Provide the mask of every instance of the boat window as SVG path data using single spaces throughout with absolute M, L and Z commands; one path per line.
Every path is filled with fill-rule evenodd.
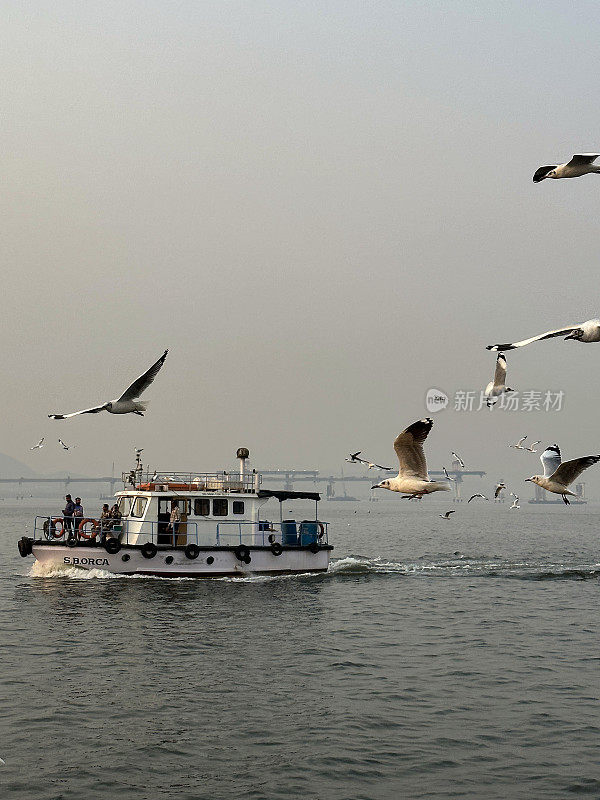
M 242 501 L 233 501 L 232 506 L 233 515 L 234 514 L 243 514 L 244 512 L 244 502 Z
M 228 516 L 228 500 L 225 498 L 214 498 L 213 501 L 213 516 Z
M 194 516 L 208 516 L 210 513 L 210 498 L 194 498 Z
M 133 517 L 140 518 L 144 516 L 145 511 L 148 501 L 146 497 L 134 497 L 131 508 L 131 516 Z
M 123 517 L 128 516 L 130 511 L 131 497 L 124 496 L 120 498 L 118 503 L 119 511 Z

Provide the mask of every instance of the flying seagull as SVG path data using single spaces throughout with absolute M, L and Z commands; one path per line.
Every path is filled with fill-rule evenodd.
M 523 442 L 527 439 L 527 435 L 526 435 L 519 440 L 517 444 L 515 444 L 507 445 L 511 448 L 523 450 L 528 449 L 528 448 L 523 447 Z
M 168 351 L 166 349 L 162 356 L 143 374 L 133 382 L 119 398 L 91 408 L 67 414 L 48 414 L 51 419 L 63 419 L 86 413 L 98 413 L 105 410 L 113 414 L 119 414 L 134 413 L 142 416 L 147 407 L 147 403 L 137 400 L 140 396 L 152 383 L 165 361 Z
M 456 482 L 456 478 L 452 478 L 448 473 L 444 465 L 443 468 L 443 472 L 447 480 L 452 482 Z
M 573 340 L 585 343 L 600 342 L 600 319 L 592 319 L 585 322 L 567 326 L 538 335 L 531 338 L 513 343 L 488 345 L 485 349 L 496 351 L 510 350 L 527 345 L 533 342 L 561 336 L 564 336 L 565 340 Z
M 530 452 L 537 453 L 537 450 L 535 449 L 535 445 L 539 444 L 542 440 L 538 440 L 534 442 L 528 447 L 522 449 L 524 449 Z
M 561 462 L 561 456 L 559 446 L 555 444 L 550 446 L 539 456 L 544 469 L 544 476 L 535 475 L 526 480 L 534 483 L 552 493 L 560 494 L 565 504 L 570 504 L 567 495 L 577 496 L 567 488 L 583 471 L 600 460 L 600 455 L 594 455 L 583 457 L 565 462 Z
M 473 500 L 477 498 L 482 498 L 482 499 L 487 501 L 488 499 L 487 497 L 480 493 L 475 493 L 477 494 L 472 495 L 467 502 L 469 503 Z
M 70 448 L 70 446 L 67 446 L 61 438 L 58 439 L 59 444 L 61 444 L 63 448 L 63 449 L 68 451 Z
M 587 153 L 589 154 L 575 154 L 568 163 L 557 165 L 552 165 L 539 167 L 534 174 L 533 178 L 533 182 L 537 183 L 547 178 L 551 178 L 555 179 L 579 177 L 591 173 L 600 173 L 600 166 L 594 165 L 594 161 L 598 158 L 600 154 Z
M 394 442 L 394 447 L 399 463 L 399 471 L 397 477 L 384 480 L 370 488 L 383 488 L 391 491 L 405 493 L 408 498 L 420 498 L 424 495 L 437 491 L 450 491 L 448 484 L 429 480 L 427 471 L 426 460 L 423 445 L 433 425 L 433 419 L 427 418 L 413 423 L 398 435 Z
M 511 505 L 509 510 L 516 509 L 520 509 L 519 500 L 519 496 L 512 492 L 509 494 L 515 498 L 512 505 Z
M 491 408 L 496 402 L 496 398 L 504 394 L 515 391 L 511 388 L 505 386 L 506 381 L 507 365 L 505 357 L 503 353 L 499 353 L 497 357 L 494 378 L 486 387 L 484 394 L 488 408 Z
M 42 437 L 36 445 L 32 447 L 30 447 L 30 450 L 40 449 L 44 446 L 43 442 L 44 444 L 45 437 Z
M 451 454 L 455 460 L 456 461 L 460 464 L 461 468 L 464 469 L 465 465 L 463 461 L 459 455 L 453 451 L 452 450 Z
M 372 469 L 375 468 L 387 471 L 389 471 L 393 468 L 384 466 L 371 462 L 366 462 L 364 463 L 368 463 L 368 469 Z
M 450 515 L 456 512 L 454 511 L 456 510 L 449 510 L 451 511 L 447 511 L 444 515 L 439 515 L 441 518 L 446 519 L 450 519 Z
M 504 482 L 500 482 L 496 487 L 494 494 L 496 500 L 502 491 L 502 490 L 506 488 Z
M 344 460 L 350 463 L 366 463 L 364 459 L 358 458 L 358 457 L 362 451 L 357 451 L 356 453 L 352 453 Z

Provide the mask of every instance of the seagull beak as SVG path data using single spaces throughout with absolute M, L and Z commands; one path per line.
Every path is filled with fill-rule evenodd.
M 525 482 L 534 482 L 530 479 L 525 479 L 524 483 Z
M 372 486 L 371 489 L 380 488 L 381 488 L 380 484 L 379 484 Z

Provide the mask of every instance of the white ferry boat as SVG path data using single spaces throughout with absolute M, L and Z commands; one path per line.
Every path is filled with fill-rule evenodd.
M 254 574 L 295 574 L 327 571 L 332 547 L 328 542 L 328 524 L 318 519 L 319 493 L 261 489 L 261 474 L 246 471 L 247 448 L 237 450 L 239 473 L 191 473 L 156 471 L 151 475 L 139 462 L 131 472 L 123 474 L 124 489 L 114 494 L 121 518 L 102 520 L 73 518 L 75 525 L 70 529 L 63 517 L 36 517 L 33 537 L 22 537 L 17 544 L 22 557 L 31 555 L 44 564 L 76 566 L 85 569 L 99 569 L 119 574 L 136 574 L 169 577 L 218 577 Z M 299 521 L 283 518 L 283 501 L 314 500 L 314 518 Z M 264 506 L 273 498 L 279 501 L 278 521 L 272 521 Z

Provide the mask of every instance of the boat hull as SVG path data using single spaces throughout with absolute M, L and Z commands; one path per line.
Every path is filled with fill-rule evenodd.
M 328 571 L 331 546 L 323 546 L 315 553 L 305 547 L 283 547 L 281 555 L 275 555 L 269 547 L 248 546 L 249 563 L 240 560 L 234 547 L 201 547 L 197 557 L 192 559 L 187 556 L 184 548 L 160 548 L 152 558 L 145 557 L 140 546 L 123 545 L 117 554 L 108 553 L 103 547 L 80 545 L 71 548 L 61 543 L 57 544 L 33 542 L 31 551 L 36 560 L 43 565 L 61 567 L 76 567 L 86 570 L 104 570 L 111 573 L 129 575 L 135 574 L 164 577 L 216 577 L 261 575 L 296 574 Z

